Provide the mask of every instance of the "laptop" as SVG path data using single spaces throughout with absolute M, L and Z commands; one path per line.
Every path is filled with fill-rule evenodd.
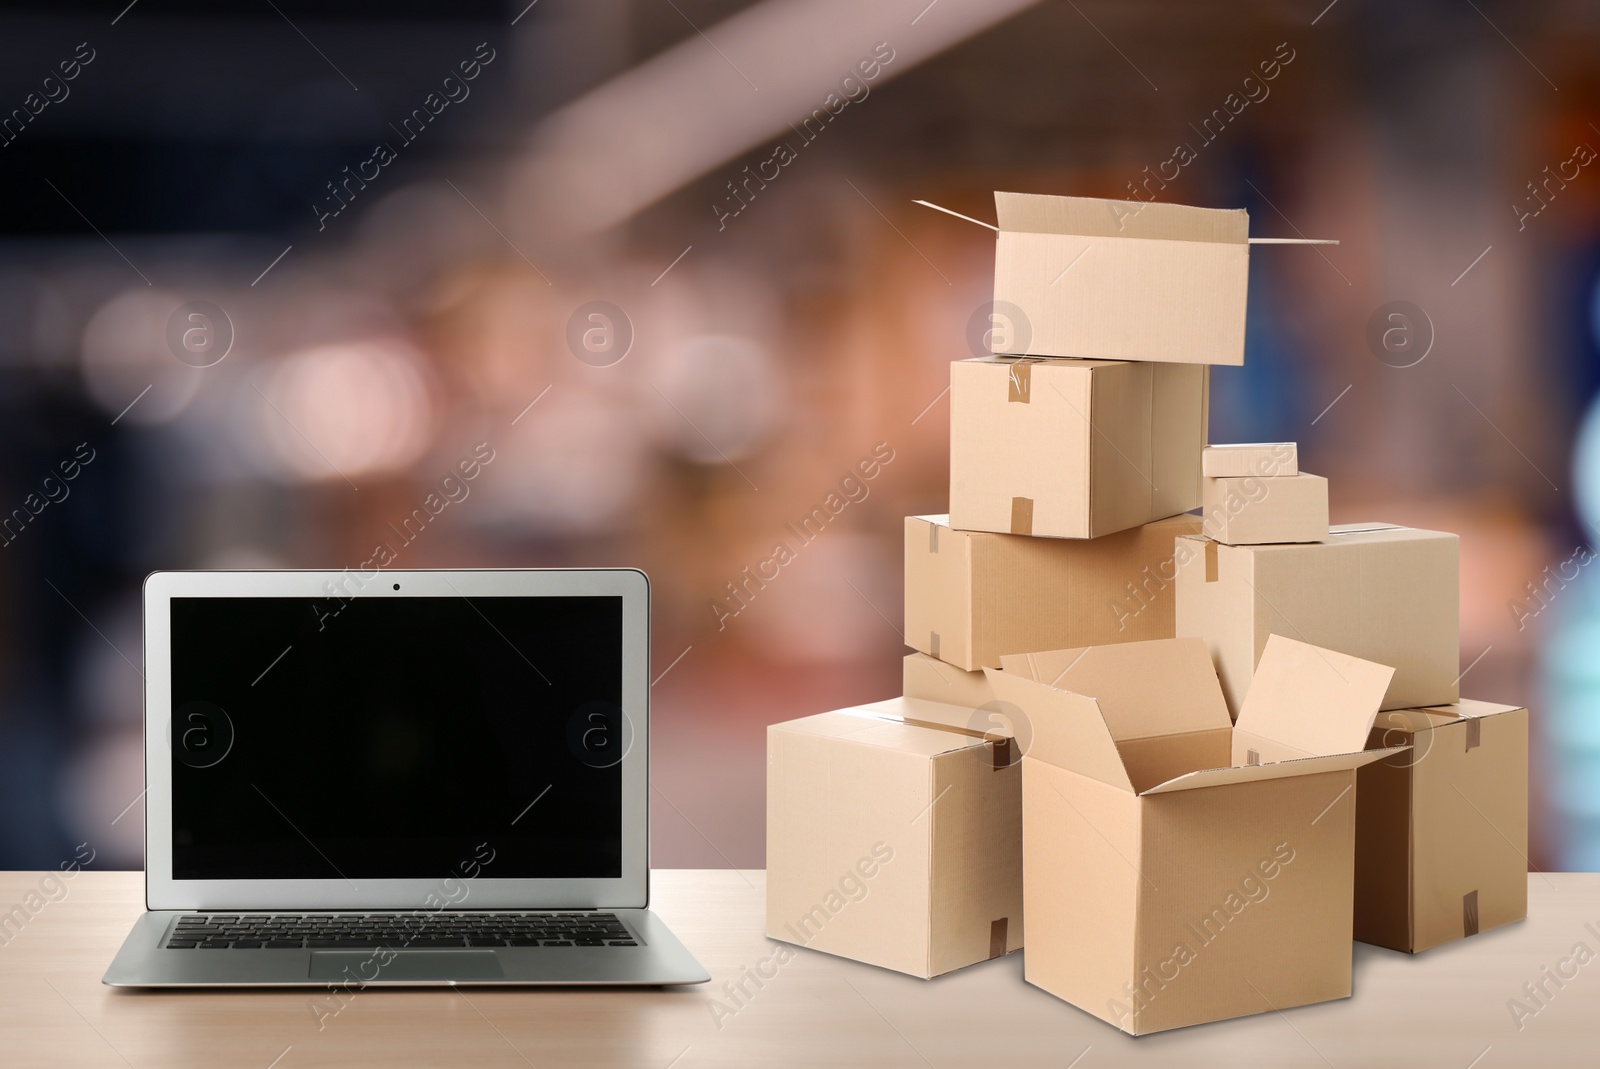
M 649 585 L 638 570 L 369 571 L 157 572 L 144 585 L 146 816 L 146 906 L 102 980 L 111 986 L 666 985 L 706 982 L 710 976 L 648 907 Z

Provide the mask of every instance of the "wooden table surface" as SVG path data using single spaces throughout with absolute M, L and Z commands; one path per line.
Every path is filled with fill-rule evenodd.
M 99 979 L 142 906 L 141 873 L 84 871 L 65 884 L 65 897 L 28 899 L 45 873 L 0 873 L 0 913 L 40 906 L 0 949 L 0 1066 L 241 1067 L 245 1069 L 370 1066 L 644 1066 L 650 1069 L 782 1065 L 891 1067 L 1026 1066 L 1085 1069 L 1127 1064 L 1336 1067 L 1383 1064 L 1483 1069 L 1505 1066 L 1593 1066 L 1600 1062 L 1600 874 L 1533 874 L 1529 921 L 1412 957 L 1361 945 L 1354 947 L 1355 998 L 1134 1039 L 1023 982 L 1020 953 L 927 982 L 806 950 L 737 999 L 723 986 L 769 961 L 779 945 L 764 938 L 762 872 L 686 869 L 653 874 L 654 907 L 714 975 L 711 985 L 664 990 L 359 990 L 342 1007 L 315 989 L 270 991 L 136 992 L 106 988 Z M 1523 984 L 1543 982 L 1542 1007 L 1528 998 Z M 1535 1012 L 1516 1021 L 1507 1003 L 1514 998 Z M 1571 956 L 1580 942 L 1588 951 L 1581 966 Z

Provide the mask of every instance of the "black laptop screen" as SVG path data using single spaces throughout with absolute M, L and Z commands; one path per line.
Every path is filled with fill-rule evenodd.
M 621 597 L 427 598 L 395 596 L 334 599 L 253 597 L 173 598 L 171 603 L 174 880 L 437 878 L 460 872 L 492 878 L 613 878 L 621 876 L 622 781 L 620 759 L 632 730 L 621 715 L 623 606 Z

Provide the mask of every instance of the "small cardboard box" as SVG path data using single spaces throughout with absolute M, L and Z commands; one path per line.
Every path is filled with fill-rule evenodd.
M 1032 740 L 1023 757 L 1024 906 L 1029 922 L 1026 980 L 1134 1035 L 1349 996 L 1356 768 L 1399 751 L 1363 751 L 1390 669 L 1274 636 L 1236 728 L 1232 725 L 1204 644 L 1193 638 L 1122 644 L 1034 656 L 1043 679 L 1027 678 L 1027 663 L 988 673 L 1000 698 L 1014 702 L 1031 720 Z
M 1243 210 L 1216 210 L 1167 203 L 996 192 L 998 226 L 994 294 L 996 315 L 1011 317 L 1010 330 L 991 334 L 992 351 L 1081 358 L 1236 365 L 1243 364 L 1248 263 L 1248 213 Z
M 1001 654 L 1174 636 L 1173 559 L 1176 538 L 1200 530 L 1199 518 L 1182 514 L 1091 540 L 1047 539 L 953 529 L 944 515 L 905 518 L 905 641 L 909 646 L 967 670 L 999 666 Z
M 1329 532 L 1328 484 L 1326 478 L 1301 472 L 1295 476 L 1272 477 L 1249 476 L 1213 478 L 1203 477 L 1203 533 L 1216 541 L 1232 545 L 1321 542 L 1327 539 Z
M 1022 947 L 1020 768 L 1016 744 L 1000 732 L 966 729 L 975 710 L 913 699 L 900 698 L 769 726 L 767 766 L 767 936 L 927 979 Z
M 1275 443 L 1210 445 L 1202 452 L 1202 476 L 1209 478 L 1226 478 L 1253 475 L 1261 477 L 1285 477 L 1299 474 L 1297 444 L 1292 442 Z
M 1227 546 L 1197 535 L 1180 539 L 1176 548 L 1176 634 L 1204 638 L 1213 656 L 1230 709 L 1236 715 L 1269 635 L 1275 633 L 1395 667 L 1395 674 L 1381 708 L 1392 709 L 1454 703 L 1458 699 L 1459 657 L 1459 536 L 1384 524 L 1353 524 L 1332 526 L 1326 543 Z
M 1356 940 L 1413 953 L 1527 918 L 1528 718 L 1527 709 L 1465 700 L 1457 704 L 1380 713 L 1370 736 L 1370 747 L 1410 744 L 1411 750 L 1362 768 L 1358 774 L 1354 930 Z
M 1064 538 L 1097 537 L 1191 510 L 1200 505 L 1200 453 L 1206 440 L 1209 368 L 1191 365 L 989 357 L 952 363 L 950 523 L 957 529 Z
M 905 656 L 903 663 L 903 696 L 973 709 L 992 703 L 996 700 L 991 686 L 981 670 L 967 671 L 920 651 Z

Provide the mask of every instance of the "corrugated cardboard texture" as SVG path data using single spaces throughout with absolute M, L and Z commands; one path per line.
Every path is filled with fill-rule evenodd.
M 1329 534 L 1328 484 L 1326 478 L 1306 473 L 1284 477 L 1260 477 L 1202 478 L 1202 512 L 1205 534 L 1217 541 L 1233 545 L 1318 542 L 1325 541 Z
M 1297 444 L 1292 442 L 1277 443 L 1231 444 L 1211 445 L 1202 453 L 1202 475 L 1209 478 L 1239 477 L 1253 475 L 1260 477 L 1285 477 L 1299 474 Z
M 1349 799 L 1326 808 L 1355 782 L 1349 770 L 1145 799 L 1139 865 L 1147 880 L 1141 880 L 1134 983 L 1143 983 L 1144 1004 L 1123 1027 L 1138 1034 L 1346 997 L 1351 993 L 1350 926 L 1354 808 Z M 1159 971 L 1181 943 L 1193 952 L 1189 964 L 1164 970 L 1175 978 L 1163 981 Z M 1263 879 L 1261 863 L 1277 874 Z M 1293 858 L 1285 865 L 1274 852 Z
M 1138 868 L 1141 800 L 1127 792 L 1027 756 L 1022 761 L 1023 783 L 1024 909 L 1029 918 L 1028 945 L 1023 964 L 1026 981 L 1106 1020 L 1108 1002 L 1135 973 L 1135 945 L 1141 889 Z
M 1464 700 L 1460 704 L 1382 714 L 1370 733 L 1373 746 L 1410 742 L 1413 750 L 1362 769 L 1359 775 L 1356 860 L 1355 935 L 1356 939 L 1412 953 L 1526 918 L 1527 878 L 1528 713 L 1525 709 Z
M 1008 659 L 1008 671 L 985 670 L 998 696 L 1017 705 L 1032 721 L 1034 741 L 1023 760 L 1024 878 L 1030 937 L 1024 975 L 1031 982 L 1135 1035 L 1349 995 L 1353 865 L 1355 768 L 1397 752 L 1381 749 L 1218 769 L 1228 756 L 1227 719 L 1214 673 L 1196 641 L 1171 640 Z M 1268 655 L 1264 679 L 1293 710 L 1251 717 L 1265 730 L 1280 732 L 1286 722 L 1318 715 L 1313 691 L 1326 681 L 1303 671 L 1300 692 L 1278 673 L 1299 667 L 1277 642 Z M 1384 679 L 1364 678 L 1355 699 L 1366 702 L 1361 729 L 1370 728 Z M 1024 677 L 1029 672 L 1098 691 L 1094 698 Z M 1157 761 L 1177 776 L 1146 787 L 1146 771 Z M 1159 735 L 1162 707 L 1172 710 L 1169 735 Z M 1164 746 L 1153 758 L 1141 749 Z M 1195 690 L 1211 692 L 1196 703 Z
M 982 671 L 965 671 L 925 653 L 918 652 L 907 655 L 903 660 L 902 693 L 905 697 L 945 703 L 973 709 L 996 700 L 992 689 Z
M 1394 672 L 1392 668 L 1285 638 L 1274 634 L 1268 639 L 1237 720 L 1232 755 L 1233 764 L 1245 764 L 1245 749 L 1255 750 L 1262 762 L 1350 753 L 1363 748 Z
M 889 702 L 772 725 L 768 730 L 767 858 L 768 936 L 923 977 L 988 958 L 993 921 L 1008 917 L 1008 945 L 1021 946 L 1020 765 L 995 766 L 993 742 L 958 731 L 893 722 L 872 714 L 902 709 L 928 716 L 932 703 Z
M 1248 214 L 1160 203 L 1132 204 L 1126 201 L 995 193 L 998 223 L 994 299 L 1017 306 L 1026 318 L 1029 353 L 1052 356 L 1193 363 L 1242 364 L 1248 264 Z
M 965 670 L 999 666 L 1005 653 L 1171 637 L 1174 629 L 1173 552 L 1176 537 L 1198 531 L 1197 517 L 1177 516 L 1090 541 L 1033 538 L 949 529 L 947 517 L 908 517 L 905 522 L 905 628 L 907 645 Z
M 1190 510 L 1200 505 L 1200 453 L 1206 437 L 1208 368 L 1191 366 L 1099 361 L 1029 361 L 1028 402 L 1014 402 L 1016 357 L 989 357 L 952 363 L 951 436 L 951 524 L 957 529 L 1063 538 L 1093 538 Z
M 1459 556 L 1457 535 L 1382 525 L 1335 525 L 1326 544 L 1227 546 L 1192 537 L 1179 546 L 1175 629 L 1178 635 L 1204 637 L 1217 667 L 1230 710 L 1236 715 L 1268 636 L 1275 633 L 1396 668 L 1383 702 L 1384 710 L 1454 703 L 1459 693 Z M 1215 579 L 1207 582 L 1208 560 L 1215 553 Z
M 1004 671 L 1056 688 L 1095 698 L 1110 734 L 1119 744 L 1127 740 L 1231 728 L 1230 718 L 1208 653 L 1201 639 L 1170 639 L 1005 656 L 1001 660 Z M 1359 748 L 1366 730 L 1350 749 Z

